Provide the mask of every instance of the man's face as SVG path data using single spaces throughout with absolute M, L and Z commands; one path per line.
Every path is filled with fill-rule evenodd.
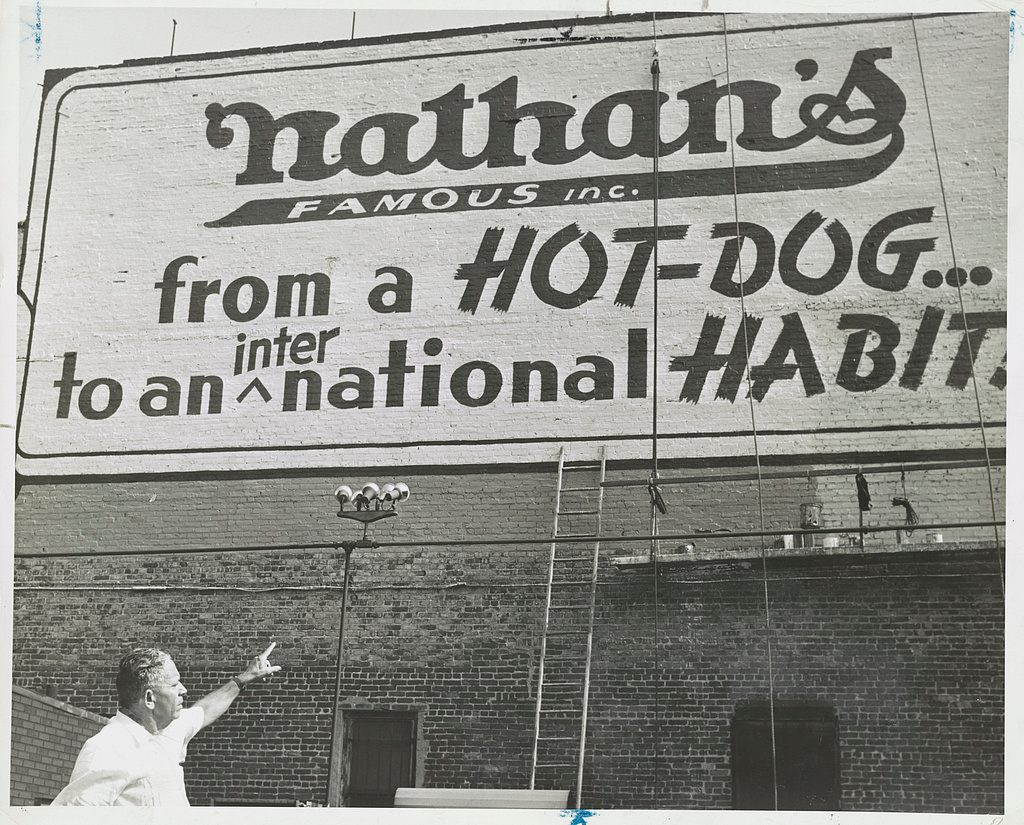
M 162 729 L 179 716 L 183 708 L 183 698 L 187 692 L 186 688 L 181 684 L 180 675 L 172 660 L 168 659 L 161 676 L 155 684 L 151 685 L 148 689 L 152 694 L 154 705 L 152 711 L 154 720 L 158 729 Z

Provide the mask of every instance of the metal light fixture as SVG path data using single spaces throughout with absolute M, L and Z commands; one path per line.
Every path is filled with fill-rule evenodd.
M 356 490 L 347 485 L 340 485 L 333 494 L 339 503 L 338 517 L 359 521 L 365 524 L 397 514 L 397 504 L 410 498 L 409 486 L 402 482 L 390 482 L 379 485 L 373 482 L 368 482 Z M 345 506 L 348 502 L 354 505 L 354 510 L 346 511 Z

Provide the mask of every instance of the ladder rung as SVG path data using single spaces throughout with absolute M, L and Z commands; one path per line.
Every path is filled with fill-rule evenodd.
M 564 629 L 562 630 L 548 630 L 546 634 L 550 636 L 555 635 L 578 635 L 590 633 L 590 629 Z
M 577 487 L 563 487 L 560 492 L 591 492 L 599 490 L 601 488 L 598 486 L 581 486 Z
M 588 604 L 575 604 L 571 605 L 551 605 L 550 608 L 552 610 L 572 610 L 589 609 L 590 605 Z
M 543 687 L 582 687 L 582 680 L 578 681 L 568 682 L 555 682 L 545 681 Z
M 576 763 L 539 763 L 539 761 L 536 765 L 537 768 L 557 768 L 576 767 Z
M 560 557 L 556 556 L 553 561 L 560 562 L 593 561 L 593 555 L 589 556 L 578 556 Z
M 579 737 L 573 736 L 539 736 L 537 741 L 577 741 Z
M 586 539 L 596 541 L 598 537 L 593 533 L 567 533 L 563 534 L 558 534 L 552 537 L 558 539 Z
M 556 514 L 562 516 L 577 515 L 596 515 L 600 512 L 597 510 L 562 510 Z
M 578 460 L 580 461 L 564 462 L 562 466 L 563 472 L 567 470 L 591 470 L 600 469 L 601 465 L 601 461 L 591 460 Z

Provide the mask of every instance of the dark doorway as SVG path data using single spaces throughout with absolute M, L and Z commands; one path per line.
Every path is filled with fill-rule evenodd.
M 343 800 L 343 805 L 350 807 L 393 807 L 395 789 L 399 787 L 414 787 L 415 781 L 416 718 L 414 713 L 363 711 L 345 711 L 345 747 L 344 758 L 347 769 Z
M 836 712 L 832 707 L 814 703 L 775 703 L 775 747 L 779 810 L 838 810 L 840 800 L 839 745 Z M 732 721 L 732 755 L 733 807 L 737 809 L 771 810 L 775 808 L 772 768 L 771 716 L 768 702 L 751 702 L 738 705 Z

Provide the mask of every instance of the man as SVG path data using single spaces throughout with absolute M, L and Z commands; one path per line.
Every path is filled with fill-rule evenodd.
M 53 800 L 53 805 L 190 806 L 185 791 L 182 765 L 188 742 L 202 729 L 216 721 L 230 706 L 248 683 L 271 676 L 282 667 L 270 664 L 269 657 L 277 643 L 273 641 L 262 654 L 253 658 L 242 672 L 186 709 L 182 703 L 187 691 L 170 656 L 157 648 L 135 649 L 121 659 L 117 679 L 119 710 L 103 729 L 84 744 L 75 764 L 69 785 Z

